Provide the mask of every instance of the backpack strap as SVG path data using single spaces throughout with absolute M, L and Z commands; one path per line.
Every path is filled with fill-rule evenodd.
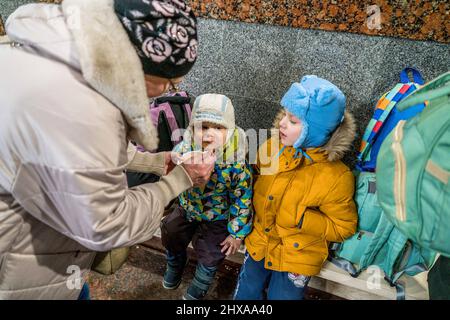
M 373 265 L 375 260 L 381 249 L 385 244 L 388 240 L 394 227 L 394 225 L 388 221 L 385 217 L 384 213 L 382 213 L 379 220 L 376 228 L 374 232 L 373 236 L 364 253 L 361 257 L 359 264 L 359 267 L 363 270 L 367 268 L 368 266 Z
M 428 270 L 428 269 L 425 263 L 421 263 L 419 262 L 413 265 L 408 265 L 408 261 L 410 258 L 413 251 L 414 247 L 413 243 L 409 240 L 407 240 L 405 252 L 404 252 L 399 264 L 398 268 L 393 274 L 390 279 L 387 276 L 386 279 L 391 285 L 396 287 L 397 291 L 397 300 L 405 300 L 405 289 L 403 285 L 398 280 L 405 274 L 417 274 Z
M 167 118 L 167 122 L 172 133 L 179 128 L 174 114 L 169 103 L 168 102 L 164 102 L 164 103 L 158 105 L 158 106 L 150 108 L 150 111 L 152 119 L 157 119 L 155 120 L 158 121 L 160 112 L 164 112 L 166 114 Z M 174 141 L 175 144 L 178 141 Z
M 429 270 L 422 264 L 418 264 L 409 267 L 399 272 L 394 275 L 392 280 L 390 279 L 386 276 L 385 279 L 391 286 L 396 288 L 396 300 L 405 300 L 406 298 L 406 292 L 404 284 L 402 282 L 398 281 L 401 276 L 406 273 L 411 272 L 415 274 Z
M 339 268 L 347 272 L 353 277 L 358 277 L 359 273 L 360 275 L 361 270 L 357 269 L 351 262 L 343 258 L 329 257 L 328 260 L 333 264 Z
M 385 279 L 389 284 L 390 282 L 391 287 L 395 287 L 396 291 L 396 300 L 405 300 L 406 298 L 406 293 L 404 284 L 400 282 L 393 283 L 392 284 L 386 276 Z
M 175 104 L 185 104 L 190 102 L 190 98 L 185 95 L 181 95 L 182 92 L 180 92 L 175 95 L 170 95 L 159 97 L 156 100 L 156 104 L 158 105 L 167 102 L 171 102 Z
M 188 117 L 188 120 L 190 120 L 192 115 L 192 108 L 190 104 L 191 103 L 185 103 L 183 106 Z
M 401 276 L 406 273 L 412 273 L 416 274 L 427 271 L 428 270 L 424 264 L 417 264 L 412 266 L 411 266 L 398 272 L 393 276 L 392 283 L 396 284 Z
M 389 240 L 390 248 L 386 256 L 385 275 L 385 279 L 391 286 L 396 288 L 396 296 L 397 300 L 405 300 L 405 296 L 406 294 L 404 285 L 398 280 L 405 274 L 416 274 L 428 270 L 425 264 L 426 263 L 418 262 L 412 265 L 408 265 L 414 248 L 412 242 L 402 233 L 398 229 L 394 227 Z M 397 268 L 396 266 L 400 256 L 400 260 Z
M 404 69 L 403 69 L 400 74 L 400 79 L 401 83 L 408 83 L 412 82 L 422 85 L 424 84 L 424 80 L 422 76 L 419 71 L 413 68 L 409 67 Z M 411 72 L 413 76 L 413 81 L 410 80 L 408 72 Z
M 190 103 L 191 99 L 185 91 L 181 91 L 174 93 L 170 93 L 166 96 L 158 97 L 150 106 L 150 112 L 151 118 L 156 127 L 158 124 L 161 112 L 165 113 L 165 121 L 169 127 L 171 133 L 175 132 L 176 130 L 180 128 L 175 115 L 172 109 L 171 103 L 177 105 L 181 105 L 184 111 L 188 115 L 187 126 L 191 117 L 191 110 Z M 178 140 L 172 142 L 175 144 L 179 143 L 183 139 L 180 136 Z M 185 124 L 181 124 L 182 127 Z
M 187 115 L 187 121 L 186 126 L 188 126 L 190 122 L 192 114 L 191 96 L 190 98 L 186 93 L 187 92 L 179 92 L 183 94 L 187 97 L 187 99 L 183 104 L 182 106 L 186 115 Z
M 360 150 L 357 156 L 358 161 L 363 161 L 367 154 L 370 149 L 370 147 L 373 143 L 378 135 L 383 124 L 393 109 L 400 100 L 413 91 L 418 87 L 413 83 L 398 83 L 391 91 L 387 93 L 378 101 L 372 118 L 367 126 L 361 142 Z

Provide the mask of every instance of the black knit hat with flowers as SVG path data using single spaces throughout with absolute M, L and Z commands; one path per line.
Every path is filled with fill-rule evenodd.
M 197 39 L 196 18 L 191 8 L 182 0 L 165 0 L 161 1 L 151 0 L 114 0 L 114 9 L 137 52 L 144 69 L 144 73 L 170 79 L 186 75 L 192 67 L 197 57 L 198 40 Z

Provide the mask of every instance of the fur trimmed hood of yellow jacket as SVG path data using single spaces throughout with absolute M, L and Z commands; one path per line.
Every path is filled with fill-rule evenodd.
M 327 143 L 319 148 L 322 151 L 328 155 L 328 161 L 335 161 L 340 160 L 344 157 L 345 153 L 349 151 L 354 140 L 356 136 L 356 122 L 353 115 L 349 111 L 345 111 L 344 118 L 342 122 L 333 133 Z M 284 116 L 285 112 L 284 110 L 280 110 L 277 114 L 273 122 L 273 126 L 275 129 L 279 129 L 279 124 L 281 120 Z

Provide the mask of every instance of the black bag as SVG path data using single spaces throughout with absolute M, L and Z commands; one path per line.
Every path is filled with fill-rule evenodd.
M 172 133 L 178 129 L 186 129 L 188 126 L 190 121 L 192 109 L 192 100 L 186 92 L 180 91 L 181 92 L 172 93 L 166 96 L 157 98 L 150 106 L 150 112 L 152 120 L 158 131 L 159 140 L 159 144 L 156 152 L 171 151 L 175 145 L 181 141 L 181 136 L 173 142 L 172 139 Z
M 176 144 L 180 142 L 181 138 L 175 141 L 172 141 L 172 134 L 175 129 L 186 129 L 190 122 L 193 100 L 187 92 L 179 91 L 162 97 L 158 97 L 150 106 L 150 112 L 152 120 L 158 132 L 159 140 L 158 148 L 153 151 L 158 152 L 171 151 Z M 160 177 L 154 174 L 129 171 L 127 174 L 127 178 L 128 186 L 131 187 L 146 183 L 153 183 L 159 181 Z

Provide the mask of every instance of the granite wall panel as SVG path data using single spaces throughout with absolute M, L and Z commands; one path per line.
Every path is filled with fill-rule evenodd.
M 396 37 L 374 36 L 349 32 L 330 31 L 314 29 L 315 25 L 308 29 L 287 27 L 274 22 L 258 19 L 256 15 L 249 21 L 265 23 L 248 23 L 245 14 L 241 12 L 240 21 L 234 21 L 233 16 L 243 4 L 248 3 L 249 13 L 255 11 L 257 3 L 261 12 L 270 12 L 276 3 L 288 5 L 292 1 L 241 1 L 238 6 L 235 1 L 191 1 L 194 8 L 201 15 L 219 19 L 199 18 L 199 57 L 191 72 L 187 75 L 182 87 L 194 95 L 210 92 L 227 94 L 235 104 L 237 124 L 245 129 L 270 128 L 276 112 L 280 109 L 279 101 L 292 82 L 297 81 L 305 74 L 314 74 L 329 79 L 341 88 L 347 96 L 348 108 L 357 118 L 359 137 L 371 116 L 373 107 L 379 97 L 397 82 L 399 73 L 405 67 L 417 67 L 428 81 L 440 74 L 450 70 L 450 44 L 433 41 L 417 41 Z M 413 1 L 415 5 L 422 4 L 423 9 L 415 12 L 426 15 L 425 9 L 439 10 L 444 2 L 446 9 L 448 2 L 438 1 Z M 19 5 L 30 1 L 1 1 L 0 14 L 5 18 Z M 310 6 L 314 10 L 322 8 L 328 1 L 322 2 L 297 0 L 296 3 Z M 350 1 L 335 1 L 341 14 L 346 7 L 351 8 Z M 386 3 L 393 7 L 403 1 L 373 1 L 382 5 Z M 353 153 L 346 157 L 347 163 L 352 164 Z M 228 12 L 228 17 L 219 15 L 221 9 Z M 441 30 L 447 28 L 447 21 L 441 23 Z M 407 30 L 407 34 L 413 38 L 418 35 Z M 427 39 L 439 40 L 446 39 L 433 36 Z M 273 19 L 277 19 L 278 11 L 274 11 Z M 321 15 L 324 20 L 328 19 L 326 15 Z M 351 17 L 346 17 L 347 21 L 351 21 Z M 431 3 L 431 9 L 427 3 Z

